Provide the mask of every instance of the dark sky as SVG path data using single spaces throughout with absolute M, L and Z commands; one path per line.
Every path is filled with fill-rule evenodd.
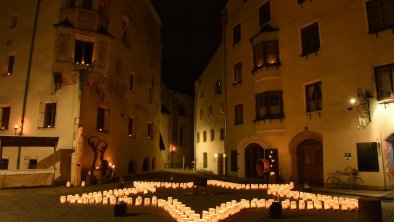
M 200 75 L 219 44 L 221 40 L 221 12 L 224 8 L 227 0 L 152 0 L 161 19 L 162 23 L 163 64 L 163 80 L 171 88 L 190 94 L 194 94 L 194 80 Z

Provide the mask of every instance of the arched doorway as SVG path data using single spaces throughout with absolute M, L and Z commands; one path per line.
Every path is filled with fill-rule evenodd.
M 321 186 L 324 182 L 323 169 L 323 150 L 322 145 L 318 140 L 309 139 L 304 141 L 297 146 L 298 178 L 298 183 L 303 183 L 306 181 L 313 185 Z
M 252 177 L 258 177 L 256 170 L 256 163 L 258 159 L 263 158 L 264 158 L 264 149 L 258 144 L 254 143 L 249 145 L 248 145 L 246 149 L 245 150 L 245 176 L 249 178 Z

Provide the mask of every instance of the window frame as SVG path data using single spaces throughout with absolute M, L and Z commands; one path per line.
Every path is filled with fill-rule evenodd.
M 237 85 L 242 83 L 242 62 L 237 62 L 239 63 L 234 64 L 233 77 L 233 85 Z
M 301 55 L 299 56 L 303 57 L 313 53 L 317 53 L 321 47 L 320 40 L 320 32 L 319 23 L 320 22 L 316 21 L 300 29 L 301 45 Z
M 238 104 L 234 106 L 234 125 L 240 125 L 244 123 L 243 106 L 243 104 Z M 239 118 L 241 119 L 238 119 Z
M 237 45 L 236 44 L 240 43 L 241 39 L 241 24 L 239 23 L 233 27 L 233 45 Z
M 96 131 L 100 132 L 107 133 L 109 132 L 110 114 L 110 109 L 105 107 L 99 106 L 97 110 L 96 128 Z
M 132 138 L 136 138 L 136 118 L 130 117 L 129 116 L 128 127 L 128 137 Z
M 374 0 L 368 0 L 370 1 L 366 1 L 366 11 L 368 23 L 368 31 L 370 34 L 375 33 L 389 29 L 394 29 L 394 6 L 394 2 L 390 1 Z M 391 18 L 388 16 L 392 16 Z
M 305 91 L 305 99 L 306 111 L 307 113 L 312 112 L 318 112 L 322 111 L 322 83 L 321 81 L 317 81 L 317 82 L 310 83 L 305 85 L 304 89 Z M 313 91 L 312 94 L 312 95 L 308 92 Z
M 271 21 L 270 3 L 270 1 L 269 0 L 261 6 L 259 8 L 259 23 L 260 27 L 264 26 L 265 25 L 269 22 Z M 268 11 L 268 16 L 267 14 Z
M 3 106 L 5 107 L 0 107 L 1 114 L 0 125 L 0 130 L 8 130 L 9 128 L 10 115 L 11 111 L 11 107 L 9 106 Z
M 255 105 L 255 110 L 256 114 L 255 121 L 265 120 L 270 119 L 268 120 L 277 119 L 283 119 L 284 117 L 283 96 L 283 92 L 281 91 L 267 91 L 255 95 L 256 104 Z M 278 97 L 279 99 L 278 103 L 279 108 L 279 112 L 273 112 L 272 110 L 274 106 L 272 103 L 273 103 L 274 97 Z M 266 111 L 264 115 L 261 111 L 259 110 L 264 106 Z M 265 97 L 265 101 L 263 101 L 264 99 Z
M 210 131 L 210 137 L 211 141 L 214 141 L 215 139 L 215 131 L 216 130 L 212 129 Z
M 87 41 L 79 39 L 75 39 L 74 53 L 74 57 L 73 60 L 75 64 L 80 64 L 84 65 L 84 64 L 88 65 L 92 64 L 92 63 L 94 59 L 95 43 L 90 41 Z M 91 46 L 91 49 L 88 47 Z
M 261 68 L 265 66 L 267 67 L 272 66 L 278 66 L 282 63 L 280 63 L 279 50 L 279 41 L 278 39 L 274 39 L 272 40 L 268 40 L 262 41 L 255 45 L 254 44 L 253 50 L 253 54 L 254 70 L 260 69 Z M 272 61 L 275 60 L 274 62 L 269 62 Z M 260 65 L 260 61 L 261 59 L 261 63 Z
M 14 71 L 15 59 L 15 55 L 10 55 L 8 56 L 7 71 L 7 75 L 12 75 Z
M 147 137 L 149 140 L 153 140 L 153 132 L 154 128 L 153 127 L 153 122 L 152 124 L 151 122 L 147 124 Z
M 388 64 L 374 67 L 375 83 L 376 90 L 377 94 L 377 101 L 384 101 L 382 102 L 389 101 L 393 101 L 394 99 L 394 63 L 390 63 L 392 64 Z M 381 92 L 381 87 L 378 86 L 382 84 L 378 84 L 381 82 L 379 76 L 382 76 L 383 74 L 387 74 L 390 80 L 390 96 L 382 96 L 383 92 Z M 386 69 L 384 68 L 388 68 L 388 73 L 379 73 L 378 71 L 381 69 Z M 385 92 L 386 93 L 389 91 Z

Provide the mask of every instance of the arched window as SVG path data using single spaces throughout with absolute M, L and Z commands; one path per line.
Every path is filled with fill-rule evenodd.
M 150 158 L 146 157 L 143 162 L 143 171 L 149 171 L 149 159 Z
M 221 80 L 217 80 L 215 84 L 215 95 L 220 95 L 222 90 L 222 87 Z

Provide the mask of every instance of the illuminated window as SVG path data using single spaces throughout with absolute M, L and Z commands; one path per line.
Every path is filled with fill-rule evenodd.
M 282 92 L 280 91 L 274 92 L 276 91 L 269 91 L 271 92 L 267 92 L 261 93 L 256 95 L 256 120 L 275 119 L 282 119 L 284 116 L 283 109 L 282 96 Z
M 235 125 L 243 124 L 243 104 L 239 104 L 235 106 Z
M 234 65 L 234 80 L 233 85 L 240 84 L 242 81 L 242 62 L 240 62 Z
M 302 52 L 301 56 L 306 56 L 311 53 L 317 52 L 319 50 L 320 46 L 319 27 L 318 22 L 316 22 L 306 27 L 301 29 L 301 38 L 302 48 Z
M 321 86 L 321 82 L 315 82 L 317 83 L 310 84 L 305 86 L 306 100 L 306 112 L 309 112 L 322 110 L 322 97 Z
M 74 63 L 79 64 L 91 64 L 92 62 L 93 55 L 94 43 L 85 41 L 77 40 L 75 42 L 75 48 Z
M 267 2 L 259 8 L 259 12 L 260 26 L 262 26 L 264 25 L 271 20 L 270 9 L 270 1 Z
M 268 40 L 270 41 L 265 41 L 261 42 L 253 47 L 254 57 L 254 68 L 256 69 L 263 66 L 279 65 L 280 64 L 279 57 L 279 49 L 278 40 Z
M 97 116 L 96 130 L 100 132 L 109 132 L 109 126 L 110 110 L 107 108 L 102 107 L 98 107 Z
M 394 91 L 394 64 L 390 64 L 388 65 L 380 66 L 375 68 L 376 90 L 377 88 L 377 98 L 379 101 L 382 100 L 393 99 Z
M 375 33 L 384 30 L 388 29 L 392 29 L 394 26 L 394 1 L 390 0 L 368 0 L 370 1 L 366 1 L 366 5 L 368 20 L 369 29 L 369 33 Z
M 15 56 L 14 55 L 10 55 L 9 57 L 8 55 L 8 64 L 7 71 L 7 75 L 9 75 L 13 74 L 14 64 L 15 60 Z
M 147 130 L 147 137 L 148 139 L 153 140 L 153 123 L 148 123 L 147 128 L 148 132 Z
M 55 127 L 56 111 L 56 103 L 41 103 L 40 106 L 39 114 L 38 127 L 41 128 L 51 128 Z
M 1 121 L 0 130 L 8 130 L 9 126 L 10 111 L 10 107 L 0 107 L 0 113 L 1 119 L 0 119 Z
M 236 25 L 233 29 L 233 44 L 236 44 L 240 42 L 241 40 L 241 24 Z
M 136 137 L 136 129 L 135 118 L 129 118 L 128 127 L 128 136 L 134 138 Z

